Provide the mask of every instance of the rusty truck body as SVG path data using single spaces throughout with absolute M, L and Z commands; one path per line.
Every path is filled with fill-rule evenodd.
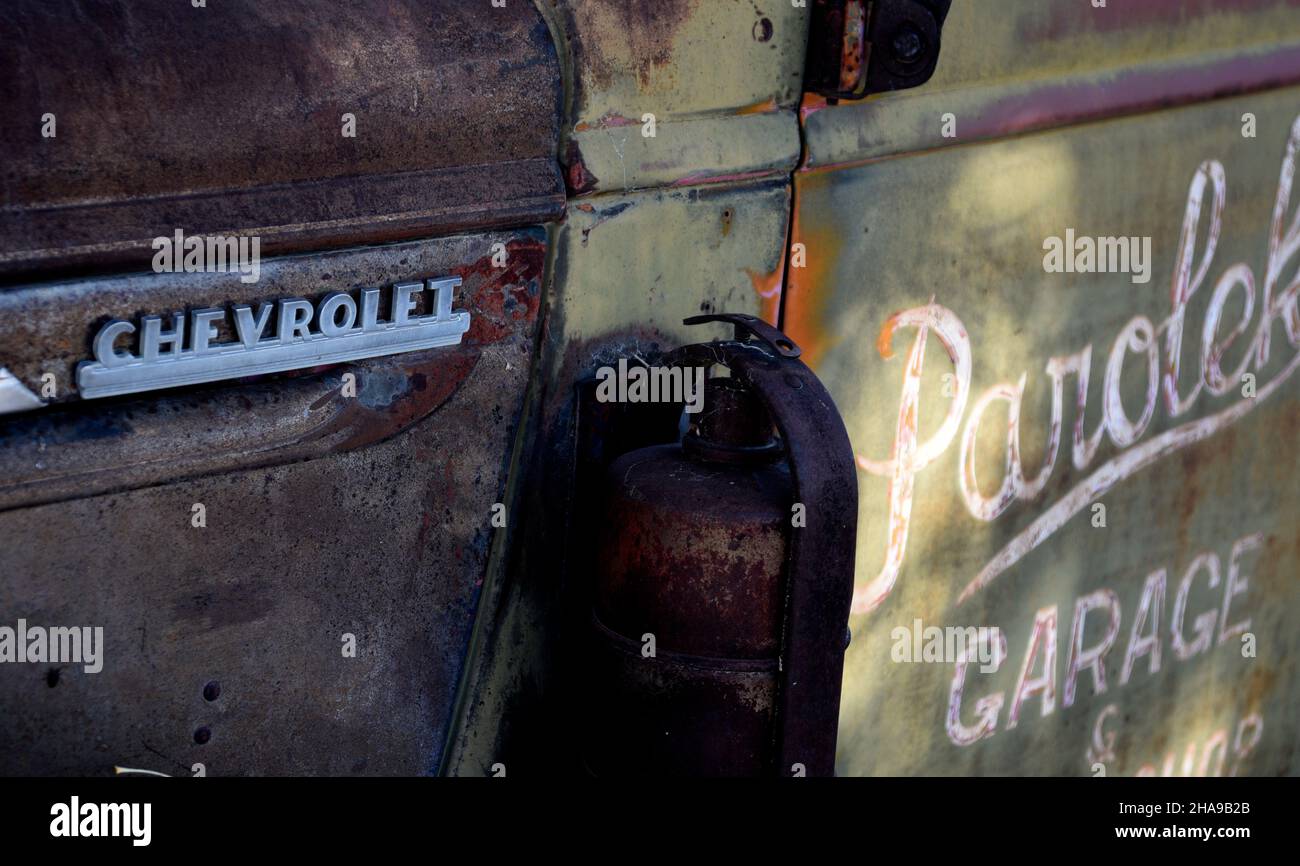
M 0 774 L 106 776 L 126 768 L 182 775 L 481 775 L 595 771 L 583 755 L 591 699 L 607 693 L 581 661 L 593 590 L 580 576 L 608 566 L 592 467 L 649 442 L 650 425 L 619 428 L 583 402 L 598 368 L 658 360 L 680 346 L 732 335 L 727 321 L 683 324 L 691 316 L 738 313 L 781 329 L 832 397 L 851 444 L 857 498 L 847 562 L 856 566 L 832 768 L 838 775 L 1283 775 L 1300 771 L 1292 718 L 1300 701 L 1300 384 L 1300 216 L 1292 188 L 1300 136 L 1300 3 L 1295 0 L 877 0 L 667 0 L 645 3 L 582 0 L 138 3 L 16 0 L 0 5 L 0 154 L 0 623 L 12 637 L 0 674 Z M 102 628 L 100 669 L 29 648 L 33 628 Z M 953 653 L 949 636 L 970 628 L 987 654 Z M 654 429 L 675 437 L 679 406 Z

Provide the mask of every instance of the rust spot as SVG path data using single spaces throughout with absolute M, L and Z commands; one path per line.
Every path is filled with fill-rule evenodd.
M 805 361 L 815 368 L 819 358 L 842 338 L 836 331 L 831 305 L 838 283 L 835 266 L 846 237 L 842 224 L 798 206 L 799 197 L 804 188 L 824 181 L 807 174 L 798 174 L 794 187 L 795 206 L 793 212 L 790 240 L 791 244 L 801 244 L 803 267 L 792 267 L 787 278 L 782 309 L 782 329 L 802 350 Z
M 642 90 L 649 88 L 655 70 L 671 65 L 674 57 L 674 44 L 678 31 L 691 16 L 697 3 L 692 0 L 659 0 L 653 3 L 592 3 L 567 1 L 563 3 L 569 19 L 566 29 L 572 37 L 576 64 L 581 73 L 578 77 L 583 84 L 598 90 L 609 90 L 616 80 L 633 72 Z
M 566 184 L 573 195 L 580 195 L 594 191 L 598 184 L 598 179 L 588 171 L 583 161 L 581 151 L 576 141 L 571 140 L 566 149 L 565 161 L 567 168 L 565 174 Z
M 1245 700 L 1244 705 L 1248 707 L 1257 707 L 1263 704 L 1266 698 L 1270 696 L 1277 682 L 1277 672 L 1271 668 L 1257 664 L 1253 665 L 1245 683 Z
M 490 256 L 484 256 L 468 266 L 454 269 L 455 274 L 462 277 L 467 285 L 482 283 L 473 298 L 475 314 L 464 341 L 470 345 L 497 342 L 514 330 L 514 322 L 522 319 L 531 320 L 536 317 L 540 306 L 540 293 L 533 290 L 532 282 L 539 278 L 545 254 L 544 243 L 512 241 L 507 244 L 507 267 L 503 269 L 495 267 Z
M 776 111 L 780 108 L 774 97 L 742 107 L 735 112 L 738 115 L 742 116 L 746 115 L 768 113 Z
M 800 105 L 800 116 L 801 122 L 806 120 L 810 115 L 816 112 L 827 108 L 829 103 L 825 97 L 814 93 L 804 93 Z
M 636 125 L 640 122 L 612 111 L 610 111 L 594 122 L 590 123 L 583 121 L 574 126 L 575 132 L 624 127 Z
M 760 300 L 760 306 L 759 317 L 770 324 L 776 325 L 782 296 L 784 272 L 784 259 L 773 272 L 764 274 L 745 267 L 745 272 Z

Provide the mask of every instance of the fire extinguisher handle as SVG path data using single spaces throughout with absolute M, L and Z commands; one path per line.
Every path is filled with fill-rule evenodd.
M 780 330 L 755 316 L 745 314 L 719 313 L 693 316 L 685 319 L 683 323 L 689 325 L 717 322 L 732 324 L 735 328 L 735 339 L 743 342 L 747 337 L 751 336 L 765 343 L 782 357 L 799 358 L 802 350 Z
M 684 323 L 726 322 L 736 326 L 736 340 L 684 346 L 673 354 L 671 363 L 690 365 L 723 363 L 762 400 L 783 440 L 796 503 L 803 506 L 804 522 L 792 530 L 786 556 L 785 596 L 775 746 L 778 775 L 792 774 L 794 764 L 802 765 L 807 776 L 833 776 L 845 642 L 853 590 L 856 543 L 858 492 L 856 463 L 845 425 L 824 385 L 799 357 L 801 350 L 778 329 L 752 316 L 733 314 L 713 314 L 687 318 Z M 751 336 L 771 349 L 767 350 L 744 338 Z

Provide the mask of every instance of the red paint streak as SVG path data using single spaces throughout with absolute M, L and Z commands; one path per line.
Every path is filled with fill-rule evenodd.
M 623 127 L 631 125 L 637 125 L 641 122 L 610 111 L 605 115 L 591 123 L 581 122 L 574 126 L 574 132 Z
M 1192 103 L 1300 84 L 1300 46 L 1289 45 L 1260 54 L 1242 55 L 1208 63 L 1199 58 L 1151 69 L 1132 69 L 1119 71 L 1103 85 L 1092 79 L 1054 82 L 994 97 L 984 106 L 963 116 L 964 129 L 959 143 L 965 144 L 1046 129 L 1169 108 Z M 820 162 L 811 148 L 800 171 L 824 171 L 866 165 L 904 153 L 918 153 L 953 145 L 936 134 L 906 151 L 896 150 L 890 142 L 872 137 L 883 134 L 883 129 L 863 128 L 861 150 L 880 152 L 877 156 L 835 163 Z M 804 110 L 804 119 L 813 112 Z
M 1300 47 L 1290 46 L 1261 56 L 1238 56 L 1215 64 L 1168 67 L 1151 70 L 1126 70 L 1118 73 L 1109 85 L 1065 83 L 1038 88 L 1026 95 L 1017 95 L 994 105 L 990 111 L 970 119 L 976 135 L 987 136 L 1006 134 L 1119 114 L 1143 112 L 1193 101 L 1202 101 L 1254 90 L 1276 87 L 1300 81 Z

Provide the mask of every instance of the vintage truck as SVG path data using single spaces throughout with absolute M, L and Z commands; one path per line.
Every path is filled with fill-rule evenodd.
M 655 673 L 589 664 L 593 584 L 621 565 L 599 479 L 622 453 L 677 437 L 680 405 L 630 425 L 590 398 L 598 369 L 656 363 L 682 346 L 730 337 L 735 319 L 684 325 L 691 316 L 739 315 L 817 374 L 842 418 L 854 495 L 808 517 L 848 524 L 847 552 L 824 540 L 802 554 L 857 571 L 842 614 L 851 632 L 820 630 L 844 655 L 833 765 L 787 766 L 775 751 L 708 766 L 711 771 L 867 775 L 1250 775 L 1300 772 L 1293 718 L 1300 701 L 1300 385 L 1300 212 L 1292 194 L 1300 126 L 1300 0 L 357 0 L 347 3 L 235 0 L 12 0 L 0 5 L 0 106 L 0 773 L 7 775 L 527 775 L 631 771 L 590 757 L 588 747 L 685 757 L 637 771 L 698 769 L 746 723 L 703 710 L 718 688 L 744 697 L 761 731 L 782 721 L 767 685 L 789 659 L 743 660 L 688 686 Z M 723 623 L 716 593 L 678 603 L 694 628 L 660 654 L 693 665 L 696 637 L 741 641 L 771 598 L 734 598 Z M 616 690 L 624 700 L 695 692 L 663 748 L 607 713 Z M 681 552 L 747 503 L 712 477 L 679 501 Z M 782 554 L 753 532 L 727 552 L 769 572 Z M 782 428 L 786 445 L 831 455 L 838 443 Z M 972 630 L 982 654 L 954 652 L 951 635 Z M 640 640 L 642 600 L 619 639 Z M 784 654 L 783 631 L 755 651 Z

